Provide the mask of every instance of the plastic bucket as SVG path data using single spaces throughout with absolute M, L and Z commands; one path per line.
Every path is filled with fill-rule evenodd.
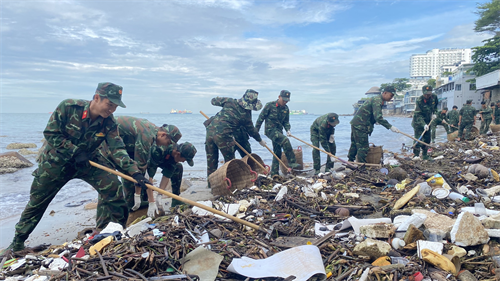
M 257 178 L 257 173 L 251 170 L 249 165 L 239 159 L 234 159 L 227 162 L 208 177 L 208 181 L 214 195 L 231 195 L 235 189 L 240 190 L 249 187 L 253 185 L 253 181 Z

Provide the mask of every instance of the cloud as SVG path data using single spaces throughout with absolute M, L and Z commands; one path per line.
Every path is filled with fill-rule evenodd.
M 457 48 L 467 48 L 473 46 L 481 46 L 485 44 L 482 41 L 491 37 L 493 37 L 489 34 L 483 33 L 478 33 L 474 31 L 474 23 L 467 23 L 469 24 L 459 25 L 454 27 L 444 36 L 443 40 L 439 41 L 438 43 L 441 48 L 448 48 L 452 47 Z

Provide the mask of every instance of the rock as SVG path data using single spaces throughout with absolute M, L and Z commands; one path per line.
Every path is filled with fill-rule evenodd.
M 479 178 L 479 179 L 486 178 L 489 176 L 489 169 L 484 166 L 480 164 L 474 164 L 470 166 L 469 165 L 468 172 L 473 174 Z
M 396 167 L 389 172 L 388 177 L 391 179 L 395 179 L 399 181 L 401 181 L 407 178 L 408 175 L 406 171 L 399 167 Z
M 92 202 L 87 204 L 84 207 L 85 210 L 88 210 L 97 209 L 97 204 L 99 203 L 95 202 Z
M 353 249 L 353 254 L 360 256 L 368 256 L 372 259 L 376 259 L 380 257 L 388 255 L 392 248 L 390 244 L 386 242 L 381 241 L 372 239 L 371 238 L 367 238 L 366 240 L 355 246 L 354 251 Z
M 346 208 L 339 208 L 335 210 L 335 214 L 339 215 L 341 217 L 348 217 L 350 214 L 349 210 Z
M 459 246 L 472 246 L 482 244 L 486 244 L 490 239 L 488 233 L 485 229 L 481 222 L 472 214 L 468 212 L 464 212 L 459 215 L 450 233 L 451 238 L 452 242 Z
M 33 166 L 33 163 L 32 163 L 28 160 L 16 152 L 8 152 L 4 153 L 0 153 L 0 173 L 10 172 L 14 172 L 18 169 L 20 168 L 24 168 Z
M 419 240 L 424 240 L 425 238 L 422 231 L 421 231 L 413 225 L 410 225 L 410 226 L 406 232 L 404 238 L 406 245 L 408 245 L 415 242 Z
M 498 215 L 494 215 L 487 218 L 483 220 L 482 221 L 483 226 L 487 229 L 500 229 L 500 214 Z
M 7 149 L 14 149 L 31 148 L 36 148 L 37 146 L 36 144 L 32 143 L 12 143 L 6 146 Z
M 32 150 L 31 150 L 24 148 L 22 150 L 21 148 L 18 152 L 19 154 L 24 155 L 38 154 L 40 152 Z
M 383 223 L 380 223 L 376 224 L 366 225 L 360 226 L 360 233 L 365 235 L 366 237 L 373 238 L 389 238 L 391 233 L 394 232 L 394 228 L 392 224 Z
M 411 211 L 414 213 L 419 213 L 423 214 L 427 216 L 427 218 L 424 222 L 424 225 L 426 229 L 433 230 L 439 230 L 439 232 L 449 233 L 455 223 L 455 220 L 450 218 L 447 216 L 431 212 L 426 210 L 420 209 L 415 209 Z

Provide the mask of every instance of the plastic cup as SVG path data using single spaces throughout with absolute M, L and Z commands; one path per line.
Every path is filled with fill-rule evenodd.
M 475 203 L 474 207 L 475 209 L 475 214 L 482 215 L 486 215 L 486 211 L 485 207 L 483 203 Z

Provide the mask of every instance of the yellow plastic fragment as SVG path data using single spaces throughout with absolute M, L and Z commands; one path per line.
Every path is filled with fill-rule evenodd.
M 113 240 L 114 237 L 112 235 L 103 239 L 97 243 L 89 249 L 90 254 L 93 256 L 97 254 L 97 251 L 101 252 L 103 248 L 110 244 Z
M 422 258 L 425 261 L 432 264 L 437 267 L 441 269 L 451 273 L 456 276 L 457 274 L 455 265 L 447 258 L 431 250 L 427 249 L 423 249 L 421 252 Z
M 396 190 L 403 190 L 405 187 L 407 183 L 406 179 L 404 180 L 400 183 L 395 185 Z
M 417 194 L 420 188 L 420 185 L 416 185 L 414 188 L 405 194 L 396 202 L 394 208 L 392 209 L 396 210 L 399 209 L 405 205 L 411 198 Z
M 496 182 L 499 182 L 500 180 L 500 178 L 497 172 L 492 169 L 490 170 L 493 177 Z
M 383 256 L 375 260 L 372 264 L 374 266 L 380 266 L 378 267 L 389 265 L 391 264 L 391 259 L 387 256 Z

